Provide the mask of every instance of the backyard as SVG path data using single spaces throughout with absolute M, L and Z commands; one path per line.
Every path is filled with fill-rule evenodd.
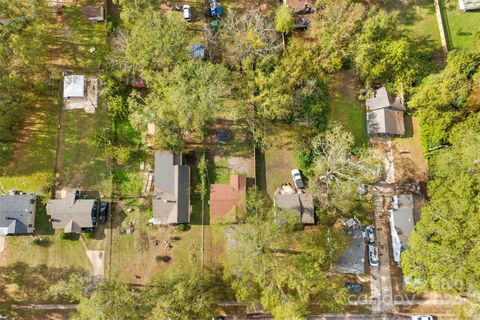
M 480 42 L 480 11 L 471 11 L 465 12 L 459 9 L 458 1 L 448 0 L 441 0 L 441 4 L 443 7 L 443 16 L 445 20 L 445 31 L 447 34 L 447 39 L 450 49 L 474 49 Z

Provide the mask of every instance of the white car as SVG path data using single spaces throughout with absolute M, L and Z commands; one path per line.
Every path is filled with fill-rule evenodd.
M 297 169 L 293 169 L 291 172 L 294 184 L 297 189 L 303 189 L 305 186 L 303 179 L 299 170 Z
M 429 315 L 413 315 L 411 318 L 411 320 L 432 320 L 434 319 L 433 316 Z
M 369 264 L 370 266 L 375 267 L 379 265 L 378 254 L 378 250 L 376 246 L 372 244 L 369 244 L 368 246 Z
M 367 226 L 365 229 L 367 239 L 368 243 L 373 244 L 374 244 L 375 240 L 375 236 L 376 232 L 374 227 L 372 226 Z
M 191 21 L 192 17 L 191 13 L 191 9 L 190 5 L 183 5 L 183 9 L 182 7 L 183 12 L 183 16 L 186 21 Z

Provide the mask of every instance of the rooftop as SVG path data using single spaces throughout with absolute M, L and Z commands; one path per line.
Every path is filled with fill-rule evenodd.
M 35 194 L 23 194 L 0 195 L 0 235 L 15 234 L 25 234 L 34 232 L 35 209 L 36 203 L 36 198 Z
M 244 207 L 247 180 L 245 176 L 235 175 L 230 175 L 230 184 L 212 184 L 210 188 L 210 216 L 211 220 L 226 222 L 233 222 L 236 220 L 234 215 L 228 215 L 233 211 L 239 207 Z
M 190 168 L 182 164 L 182 155 L 166 151 L 156 151 L 155 156 L 154 191 L 153 206 L 154 217 L 148 221 L 158 225 L 165 225 L 179 223 L 187 223 L 191 220 L 189 219 L 190 205 Z
M 372 111 L 367 112 L 367 130 L 369 135 L 380 134 L 401 135 L 405 135 L 404 116 L 404 112 L 396 110 L 388 109 L 379 109 Z
M 335 268 L 336 271 L 340 273 L 351 274 L 365 274 L 365 241 L 363 235 L 362 229 L 357 227 L 358 228 L 347 228 L 346 231 L 347 234 L 350 238 L 350 243 L 348 247 L 343 254 L 339 259 Z
M 85 95 L 85 76 L 81 75 L 65 75 L 64 78 L 64 86 L 63 95 L 65 99 L 68 99 L 73 97 L 77 97 L 83 98 Z
M 51 217 L 51 221 L 54 229 L 64 229 L 64 232 L 69 233 L 80 233 L 82 228 L 93 228 L 92 213 L 95 203 L 98 201 L 94 199 L 79 199 L 76 195 L 76 190 L 72 189 L 63 191 L 61 199 L 52 199 L 47 202 L 47 214 Z
M 408 240 L 415 226 L 413 211 L 413 194 L 407 194 L 405 195 L 394 195 L 394 208 L 390 212 L 390 221 L 392 241 L 392 246 L 394 258 L 394 261 L 399 262 L 400 258 L 401 252 L 406 249 Z
M 314 215 L 314 209 L 313 198 L 311 194 L 307 193 L 286 193 L 276 192 L 274 195 L 274 203 L 275 207 L 281 210 L 286 210 L 294 212 L 298 214 L 299 221 L 304 224 L 315 224 Z M 276 209 L 275 214 L 276 222 L 279 217 L 280 213 Z

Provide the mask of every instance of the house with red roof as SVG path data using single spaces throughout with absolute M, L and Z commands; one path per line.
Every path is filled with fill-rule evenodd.
M 237 175 L 230 175 L 230 183 L 226 184 L 212 184 L 210 188 L 210 221 L 216 223 L 229 223 L 236 222 L 236 213 L 238 209 L 243 209 L 245 206 L 245 200 L 247 184 L 247 180 L 245 176 Z

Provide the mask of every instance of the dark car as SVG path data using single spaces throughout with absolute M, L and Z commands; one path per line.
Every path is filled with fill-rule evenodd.
M 358 292 L 362 292 L 363 290 L 363 286 L 360 284 L 348 282 L 346 282 L 343 286 L 349 290 L 349 292 L 353 292 L 357 293 Z
M 108 215 L 109 203 L 107 202 L 101 202 L 100 205 L 100 213 L 99 218 L 102 223 L 105 222 Z

